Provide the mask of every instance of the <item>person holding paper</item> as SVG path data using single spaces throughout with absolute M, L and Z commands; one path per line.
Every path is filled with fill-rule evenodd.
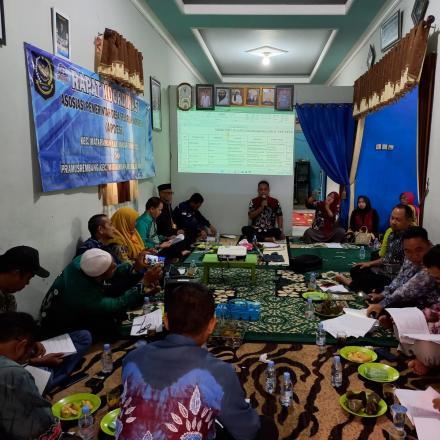
M 122 374 L 123 392 L 121 406 L 125 408 L 132 407 L 133 411 L 123 411 L 115 424 L 119 439 L 134 440 L 139 438 L 139 431 L 146 438 L 183 439 L 187 438 L 208 439 L 214 438 L 219 427 L 215 422 L 216 418 L 232 438 L 243 440 L 278 438 L 277 432 L 263 432 L 259 416 L 245 400 L 245 396 L 234 369 L 229 364 L 218 359 L 203 347 L 216 325 L 214 297 L 206 287 L 197 283 L 187 283 L 170 292 L 166 297 L 164 323 L 170 333 L 165 339 L 145 345 L 129 353 L 123 361 Z
M 351 278 L 340 275 L 334 278 L 339 282 L 347 286 L 350 290 L 357 291 L 362 291 L 366 293 L 370 293 L 376 290 L 382 291 L 385 286 L 389 284 L 399 272 L 404 260 L 403 239 L 403 233 L 412 225 L 413 215 L 411 208 L 406 205 L 396 205 L 392 211 L 390 218 L 390 225 L 392 229 L 387 241 L 387 249 L 385 255 L 378 259 L 372 261 L 356 263 L 350 272 Z
M 175 260 L 182 256 L 185 250 L 185 243 L 183 243 L 184 237 L 182 236 L 177 237 L 173 236 L 167 239 L 166 237 L 158 234 L 156 220 L 162 212 L 163 204 L 160 198 L 156 197 L 151 197 L 146 204 L 145 211 L 136 221 L 136 228 L 143 241 L 144 244 L 147 249 L 154 249 L 158 251 L 158 255 L 164 257 L 168 260 Z
M 26 246 L 18 246 L 10 249 L 4 254 L 0 256 L 0 314 L 4 312 L 16 312 L 17 306 L 13 293 L 14 294 L 22 290 L 30 281 L 36 275 L 43 278 L 49 277 L 49 272 L 40 266 L 39 258 L 39 254 L 36 249 Z M 64 353 L 47 353 L 45 348 L 40 341 L 35 342 L 33 350 L 33 355 L 29 361 L 32 366 L 45 368 L 51 371 L 52 375 L 46 387 L 46 392 L 63 383 L 78 364 L 89 349 L 91 345 L 91 334 L 86 330 L 76 330 L 82 326 L 78 326 L 69 336 L 75 348 L 76 352 L 67 357 Z
M 42 397 L 39 392 L 32 376 L 23 366 L 32 356 L 33 348 L 37 337 L 38 329 L 34 320 L 29 314 L 17 312 L 5 312 L 0 314 L 0 394 L 1 398 L 0 413 L 0 439 L 40 439 L 52 440 L 59 439 L 61 434 L 61 427 L 59 421 L 53 416 L 50 402 Z
M 215 236 L 217 232 L 217 230 L 214 225 L 201 214 L 200 209 L 204 201 L 204 199 L 202 195 L 198 193 L 193 193 L 190 199 L 179 204 L 173 211 L 173 217 L 176 222 L 177 228 L 184 230 L 185 236 L 191 243 L 196 241 L 198 237 L 205 241 L 208 235 Z
M 48 337 L 71 331 L 78 328 L 85 328 L 91 332 L 94 337 L 105 337 L 106 341 L 116 336 L 119 325 L 126 316 L 126 312 L 131 308 L 140 307 L 144 298 L 144 292 L 136 286 L 143 278 L 144 284 L 157 282 L 162 274 L 161 267 L 158 265 L 146 270 L 145 253 L 141 251 L 133 265 L 126 263 L 117 266 L 108 252 L 100 249 L 90 249 L 72 261 L 55 280 L 44 299 L 40 311 L 40 320 L 43 332 Z M 112 289 L 111 294 L 108 293 L 107 281 L 120 279 L 119 290 Z
M 252 199 L 249 204 L 248 212 L 248 216 L 251 222 L 251 226 L 244 226 L 242 229 L 242 234 L 245 235 L 248 241 L 252 243 L 254 235 L 259 242 L 278 240 L 284 238 L 283 229 L 283 215 L 280 203 L 277 199 L 270 196 L 270 187 L 267 181 L 263 180 L 258 183 L 258 197 Z
M 401 270 L 397 276 L 390 285 L 385 287 L 384 291 L 380 294 L 373 294 L 370 296 L 373 301 L 379 300 L 379 303 L 370 305 L 367 310 L 367 314 L 378 316 L 387 307 L 408 307 L 413 306 L 421 308 L 433 305 L 440 299 L 440 292 L 438 280 L 429 273 L 440 264 L 440 258 L 437 260 L 437 246 L 433 247 L 431 243 L 428 239 L 427 231 L 421 227 L 411 227 L 404 233 L 403 238 L 404 249 L 406 258 Z

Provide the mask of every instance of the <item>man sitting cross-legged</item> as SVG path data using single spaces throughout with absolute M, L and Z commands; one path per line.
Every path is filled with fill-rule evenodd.
M 245 400 L 245 396 L 232 366 L 216 358 L 203 347 L 216 324 L 214 298 L 207 288 L 200 284 L 189 283 L 174 289 L 165 300 L 165 325 L 170 333 L 164 340 L 152 343 L 139 348 L 132 352 L 124 359 L 122 377 L 124 388 L 121 405 L 122 410 L 117 421 L 117 439 L 122 440 L 131 440 L 138 439 L 141 432 L 144 439 L 164 438 L 171 440 L 187 438 L 207 439 L 220 438 L 216 433 L 216 418 L 235 440 L 255 439 L 259 434 L 263 439 L 278 438 L 272 431 L 264 436 L 260 432 L 260 418 Z
M 384 287 L 390 283 L 400 270 L 403 263 L 404 257 L 403 244 L 402 239 L 404 231 L 408 229 L 411 225 L 413 220 L 413 213 L 410 207 L 406 205 L 396 205 L 393 210 L 390 217 L 390 224 L 392 231 L 388 239 L 386 252 L 384 257 L 371 261 L 356 264 L 350 271 L 351 278 L 347 278 L 339 274 L 335 279 L 339 282 L 348 286 L 350 290 L 359 291 L 370 293 L 376 290 L 381 291 Z
M 399 273 L 390 285 L 385 287 L 384 291 L 380 294 L 371 294 L 370 296 L 373 301 L 380 301 L 379 303 L 370 305 L 367 310 L 367 314 L 379 316 L 385 307 L 408 307 L 413 306 L 421 308 L 432 305 L 438 301 L 440 295 L 438 282 L 424 267 L 425 258 L 432 252 L 432 246 L 428 238 L 427 231 L 421 227 L 410 227 L 403 235 L 403 243 L 405 254 L 405 261 Z M 429 265 L 431 260 L 427 260 Z

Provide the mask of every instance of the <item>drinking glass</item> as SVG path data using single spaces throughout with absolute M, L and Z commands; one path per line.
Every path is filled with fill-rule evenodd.
M 337 345 L 340 347 L 341 347 L 345 346 L 347 338 L 347 336 L 346 332 L 342 331 L 338 331 L 336 337 L 337 341 Z
M 407 408 L 401 405 L 397 404 L 393 404 L 391 407 L 391 412 L 393 420 L 394 427 L 399 431 L 403 431 L 404 429 L 406 413 L 407 413 Z

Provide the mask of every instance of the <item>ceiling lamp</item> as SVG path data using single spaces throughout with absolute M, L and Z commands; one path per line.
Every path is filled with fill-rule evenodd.
M 262 57 L 262 62 L 263 66 L 268 66 L 270 63 L 270 58 L 276 56 L 281 55 L 287 53 L 287 51 L 273 47 L 269 46 L 262 46 L 254 49 L 248 50 L 246 52 L 252 55 L 254 55 Z

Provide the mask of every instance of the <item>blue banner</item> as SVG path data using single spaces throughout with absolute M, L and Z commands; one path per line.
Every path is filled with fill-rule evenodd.
M 96 74 L 70 62 L 25 43 L 25 49 L 28 75 L 32 100 L 33 113 L 43 191 L 50 191 L 137 179 L 144 179 L 155 175 L 151 128 L 150 105 L 137 97 L 133 92 L 110 81 L 102 79 Z

